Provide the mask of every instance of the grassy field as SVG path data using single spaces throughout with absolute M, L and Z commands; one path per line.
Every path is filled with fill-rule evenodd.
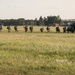
M 33 27 L 35 28 L 33 33 L 27 32 L 29 33 L 25 33 L 23 27 L 19 27 L 19 32 L 15 32 L 12 26 L 11 31 L 10 33 L 7 32 L 6 27 L 4 27 L 2 32 L 0 32 L 0 75 L 75 75 L 75 33 L 62 33 L 62 27 L 61 29 L 61 33 L 55 33 L 55 28 L 51 27 L 51 32 L 49 33 L 47 33 L 45 29 L 44 33 L 41 33 L 39 30 L 40 27 Z

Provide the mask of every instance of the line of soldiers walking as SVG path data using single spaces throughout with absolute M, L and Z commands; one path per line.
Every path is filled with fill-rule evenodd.
M 24 27 L 25 32 L 28 32 L 28 26 L 24 26 L 23 29 Z M 19 26 L 14 26 L 15 33 L 16 32 L 18 32 L 18 28 L 17 27 Z M 33 26 L 30 26 L 29 29 L 32 34 L 33 31 Z M 9 32 L 11 31 L 11 26 L 7 26 L 8 33 Z M 50 27 L 48 25 L 46 29 L 48 33 L 49 31 L 50 33 Z M 41 27 L 40 30 L 40 32 L 43 32 L 44 31 L 44 27 Z M 2 31 L 2 25 L 0 25 L 0 31 Z
M 15 33 L 16 32 L 18 32 L 18 28 L 17 27 L 19 26 L 14 26 Z M 24 26 L 25 33 L 26 32 L 28 31 L 28 26 Z M 30 32 L 33 32 L 33 26 L 30 26 L 29 28 Z M 11 30 L 10 26 L 7 26 L 8 32 L 12 31 Z
M 29 28 L 30 32 L 33 32 L 33 26 L 30 26 Z M 25 32 L 29 31 L 28 30 L 28 26 L 24 26 Z
M 11 31 L 11 27 L 9 26 L 7 26 L 8 33 L 9 32 Z M 18 31 L 17 26 L 14 26 L 14 29 L 17 33 Z
M 67 26 L 63 26 L 63 33 L 64 33 L 68 32 L 66 33 L 73 32 L 71 33 L 75 32 L 75 27 L 71 26 L 65 27 Z M 28 26 L 24 26 L 23 29 L 24 27 L 25 32 L 28 32 L 28 29 L 29 29 L 32 34 L 33 30 L 33 26 L 31 26 L 28 28 Z M 60 29 L 59 24 L 54 25 L 56 26 L 56 33 L 59 33 L 60 31 Z M 11 26 L 10 25 L 8 26 L 7 27 L 8 32 L 12 31 L 11 30 Z M 46 28 L 47 32 L 48 32 L 52 31 L 50 30 L 50 26 L 47 26 Z M 15 33 L 16 32 L 18 32 L 18 28 L 17 27 L 19 26 L 14 26 Z M 43 31 L 44 33 L 44 27 L 43 25 L 40 29 L 41 34 Z M 0 31 L 2 31 L 2 25 L 0 25 Z

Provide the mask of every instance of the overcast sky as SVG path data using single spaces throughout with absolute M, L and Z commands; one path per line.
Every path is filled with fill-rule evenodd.
M 0 0 L 0 19 L 9 19 L 14 18 L 12 19 L 22 18 L 29 19 L 33 19 L 37 17 L 38 19 L 40 16 L 47 17 L 45 16 L 56 15 L 54 16 L 61 15 L 59 16 L 63 19 L 75 19 L 75 0 Z

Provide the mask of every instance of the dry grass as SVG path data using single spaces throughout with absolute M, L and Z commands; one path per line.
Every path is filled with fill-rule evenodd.
M 40 27 L 35 27 L 34 33 L 29 33 L 31 32 L 25 33 L 24 30 L 23 31 L 22 27 L 18 27 L 19 31 L 20 32 L 14 32 L 13 28 L 12 26 L 12 30 L 11 33 L 8 33 L 6 29 L 6 27 L 4 27 L 2 32 L 0 32 L 0 75 L 43 75 L 41 74 L 46 75 L 75 75 L 75 33 L 47 33 L 45 29 L 44 33 L 41 33 L 39 30 Z M 55 32 L 54 28 L 52 26 L 51 31 L 51 32 Z

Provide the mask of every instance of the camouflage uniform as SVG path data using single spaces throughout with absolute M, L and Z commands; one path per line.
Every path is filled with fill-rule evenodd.
M 66 33 L 66 26 L 64 26 L 63 29 L 63 33 Z
M 28 27 L 26 26 L 24 28 L 26 33 L 28 31 Z
M 56 34 L 58 32 L 59 34 L 60 30 L 59 27 L 56 27 Z
M 14 29 L 17 33 L 18 29 L 17 31 L 17 26 L 14 26 Z
M 2 25 L 0 25 L 0 32 L 2 29 Z
M 10 26 L 7 26 L 8 32 L 10 32 Z
M 40 27 L 40 31 L 43 32 L 44 30 L 43 26 L 41 29 Z
M 30 26 L 29 30 L 30 28 L 30 32 L 33 32 L 33 26 Z
M 48 33 L 49 31 L 50 33 L 50 29 L 48 25 L 46 29 Z

